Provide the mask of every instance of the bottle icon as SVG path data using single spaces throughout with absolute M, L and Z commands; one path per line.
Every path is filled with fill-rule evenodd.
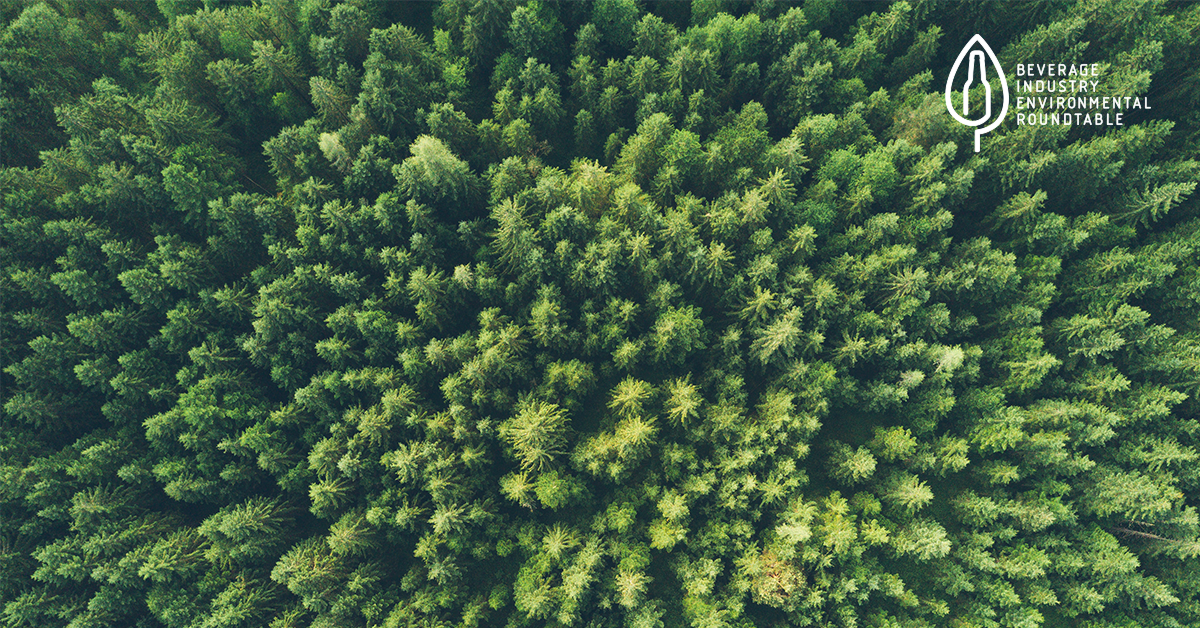
M 959 123 L 972 127 L 983 127 L 975 129 L 975 153 L 981 150 L 981 136 L 999 127 L 1007 113 L 1009 105 L 1009 92 L 1005 75 L 992 49 L 980 35 L 976 34 L 964 47 L 956 59 L 948 76 L 945 93 L 945 100 L 948 111 Z M 966 118 L 970 113 L 970 91 L 976 84 L 981 84 L 984 89 L 983 113 L 980 117 L 972 120 Z M 989 73 L 987 68 L 991 64 L 995 76 L 998 76 L 1002 94 L 1002 102 L 999 114 L 993 118 L 993 93 L 992 86 L 988 79 Z M 965 69 L 966 77 L 961 89 L 961 114 L 956 99 L 955 80 L 960 71 Z M 964 68 L 963 60 L 968 61 Z

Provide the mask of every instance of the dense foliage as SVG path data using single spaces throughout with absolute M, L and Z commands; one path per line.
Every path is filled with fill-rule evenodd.
M 697 1 L 677 3 L 444 0 L 441 4 L 269 0 L 249 5 L 190 0 L 106 4 L 58 0 L 0 3 L 0 384 L 0 625 L 15 627 L 571 626 L 1176 627 L 1200 625 L 1200 264 L 1200 4 L 1142 0 L 1055 0 L 998 4 L 932 0 L 871 4 Z M 974 154 L 972 131 L 947 115 L 941 89 L 960 46 L 983 32 L 1004 64 L 1064 60 L 1101 64 L 1100 94 L 1147 96 L 1153 109 L 1127 112 L 1125 127 L 1001 126 Z

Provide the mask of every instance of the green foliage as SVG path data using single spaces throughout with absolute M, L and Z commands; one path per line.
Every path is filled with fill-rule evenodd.
M 500 424 L 499 433 L 512 449 L 515 457 L 524 470 L 539 470 L 546 467 L 562 449 L 566 441 L 564 431 L 567 424 L 566 411 L 552 403 L 537 401 L 529 401 L 518 406 L 514 417 Z
M 1162 2 L 948 3 L 726 2 L 658 3 L 443 0 L 437 6 L 366 1 L 87 3 L 30 1 L 0 5 L 0 624 L 7 626 L 514 626 L 979 626 L 1200 626 L 1200 441 L 1195 425 L 1200 389 L 1200 222 L 1197 217 L 1200 12 L 1194 4 Z M 940 87 L 959 44 L 982 32 L 1006 67 L 1059 60 L 1100 66 L 1096 95 L 1147 96 L 1152 108 L 1126 111 L 1123 126 L 1000 126 L 976 155 L 968 130 L 947 116 Z

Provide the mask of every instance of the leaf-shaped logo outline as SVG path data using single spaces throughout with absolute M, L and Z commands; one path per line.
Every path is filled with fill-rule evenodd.
M 964 60 L 968 57 L 977 42 L 990 60 L 1000 79 L 1002 94 L 1002 106 L 999 114 L 993 122 L 987 126 L 975 130 L 975 152 L 979 152 L 981 136 L 997 128 L 1003 121 L 1008 111 L 1010 96 L 1006 76 L 996 56 L 991 48 L 981 35 L 976 34 L 966 44 L 956 59 L 947 78 L 945 93 L 945 103 L 948 111 L 959 122 L 967 126 L 978 126 L 985 121 L 986 117 L 976 121 L 969 121 L 959 115 L 953 104 L 952 95 L 954 80 Z

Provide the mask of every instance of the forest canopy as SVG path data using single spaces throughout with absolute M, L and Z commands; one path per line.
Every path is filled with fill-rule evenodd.
M 1165 0 L 692 2 L 447 0 L 438 3 L 314 0 L 7 1 L 0 15 L 0 627 L 83 628 L 504 627 L 1181 628 L 1200 624 L 1200 118 L 1200 4 Z M 1146 99 L 1117 125 L 1001 124 L 982 140 L 948 114 L 943 88 L 964 42 L 984 35 L 1003 67 L 1060 62 L 1098 68 L 1093 96 Z

